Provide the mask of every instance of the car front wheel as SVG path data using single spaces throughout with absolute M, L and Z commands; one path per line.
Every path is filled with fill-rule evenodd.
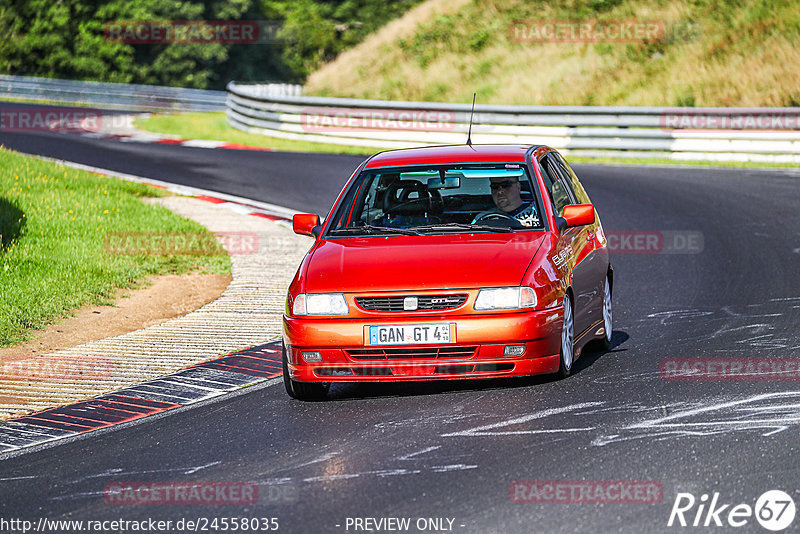
M 571 373 L 574 361 L 574 321 L 572 305 L 569 295 L 565 293 L 564 302 L 564 317 L 561 338 L 560 363 L 557 375 L 561 378 L 567 378 Z
M 600 343 L 603 350 L 609 349 L 611 345 L 612 330 L 613 324 L 611 284 L 608 275 L 605 280 L 603 305 L 602 312 L 604 327 L 604 336 Z

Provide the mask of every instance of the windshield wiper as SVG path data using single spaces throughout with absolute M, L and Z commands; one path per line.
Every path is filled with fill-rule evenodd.
M 513 232 L 512 228 L 508 227 L 500 227 L 476 224 L 467 224 L 453 222 L 449 223 L 445 223 L 428 225 L 415 227 L 416 230 L 452 230 L 450 229 L 459 230 L 484 230 L 494 232 Z
M 361 226 L 338 228 L 329 232 L 330 235 L 337 235 L 341 233 L 351 234 L 356 233 L 376 234 L 387 233 L 406 235 L 422 235 L 418 231 L 411 229 L 398 228 L 381 226 L 365 225 Z

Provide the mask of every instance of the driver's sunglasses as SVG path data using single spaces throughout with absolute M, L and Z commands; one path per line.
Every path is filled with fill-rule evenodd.
M 493 192 L 498 191 L 501 189 L 506 189 L 519 182 L 515 180 L 508 180 L 501 182 L 497 182 L 491 183 L 490 187 Z

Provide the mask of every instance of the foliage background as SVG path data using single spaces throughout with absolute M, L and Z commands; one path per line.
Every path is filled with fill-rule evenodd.
M 193 0 L 179 2 L 172 0 L 0 0 L 0 73 L 69 79 L 165 85 L 184 87 L 223 89 L 228 80 L 253 81 L 303 81 L 308 74 L 346 48 L 358 43 L 367 35 L 416 4 L 419 0 Z M 135 45 L 108 42 L 103 34 L 103 26 L 108 22 L 140 20 L 248 20 L 273 21 L 281 25 L 279 44 L 265 45 L 185 44 Z
M 384 27 L 307 77 L 304 94 L 373 99 L 470 102 L 475 91 L 478 103 L 538 105 L 719 106 L 800 106 L 800 0 L 547 0 L 429 0 Z M 519 42 L 510 31 L 516 21 L 574 21 L 578 20 L 617 21 L 656 21 L 664 25 L 664 38 L 637 42 Z

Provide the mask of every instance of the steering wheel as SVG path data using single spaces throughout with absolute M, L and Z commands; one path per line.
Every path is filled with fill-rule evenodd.
M 506 214 L 490 211 L 480 213 L 472 220 L 471 224 L 475 224 L 480 221 L 487 220 L 509 220 L 518 225 L 521 223 L 518 220 L 511 216 Z

